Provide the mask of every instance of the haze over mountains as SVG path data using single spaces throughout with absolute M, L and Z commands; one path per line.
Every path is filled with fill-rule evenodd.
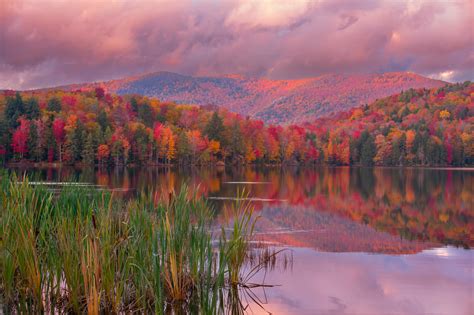
M 237 75 L 206 77 L 189 76 L 168 72 L 158 72 L 144 75 L 129 77 L 123 79 L 85 84 L 77 84 L 60 87 L 67 90 L 103 87 L 108 93 L 127 94 L 137 94 L 158 98 L 163 101 L 169 101 L 180 103 L 223 106 L 232 111 L 271 123 L 293 123 L 306 121 L 329 115 L 371 102 L 376 99 L 388 96 L 410 88 L 429 88 L 445 86 L 445 82 L 428 78 L 411 72 L 396 72 L 380 74 L 332 74 L 311 78 L 291 80 L 273 80 L 262 78 L 251 78 Z

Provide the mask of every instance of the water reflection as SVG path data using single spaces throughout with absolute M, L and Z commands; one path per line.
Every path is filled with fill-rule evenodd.
M 375 168 L 288 168 L 282 169 L 278 168 L 172 169 L 157 168 L 151 169 L 89 169 L 83 170 L 71 168 L 49 169 L 26 170 L 39 179 L 49 181 L 64 181 L 73 178 L 103 186 L 129 197 L 146 190 L 153 190 L 167 194 L 172 189 L 178 190 L 183 183 L 187 183 L 209 198 L 217 209 L 217 221 L 223 204 L 232 201 L 243 188 L 249 191 L 249 196 L 268 224 L 259 226 L 269 230 L 268 236 L 277 229 L 286 231 L 287 239 L 283 239 L 282 234 L 275 240 L 281 243 L 292 242 L 287 245 L 303 245 L 330 251 L 385 251 L 379 248 L 394 246 L 386 242 L 397 242 L 401 252 L 415 252 L 435 244 L 449 244 L 468 248 L 473 246 L 474 222 L 473 192 L 474 182 L 474 172 L 470 170 Z M 329 238 L 342 238 L 339 243 L 333 245 L 311 244 L 301 240 L 301 230 L 311 230 L 317 234 L 306 235 L 307 238 L 321 238 L 325 235 Z M 402 242 L 398 237 L 415 242 Z M 385 233 L 372 233 L 374 229 Z M 367 225 L 373 229 L 366 229 L 363 225 Z M 415 248 L 404 248 L 410 244 Z M 363 246 L 364 239 L 369 246 Z M 388 252 L 398 252 L 388 248 Z
M 223 205 L 232 201 L 243 188 L 247 190 L 260 218 L 256 227 L 256 241 L 287 249 L 291 259 L 282 258 L 284 268 L 256 273 L 251 282 L 278 285 L 267 290 L 263 287 L 255 288 L 250 293 L 229 291 L 226 301 L 256 314 L 377 314 L 436 314 L 457 315 L 472 314 L 473 270 L 473 250 L 463 250 L 474 246 L 474 206 L 473 202 L 474 170 L 371 168 L 304 168 L 178 169 L 148 169 L 80 170 L 72 168 L 21 170 L 41 181 L 63 182 L 75 179 L 97 185 L 128 198 L 145 191 L 154 191 L 167 195 L 171 189 L 177 190 L 185 183 L 207 197 L 216 209 L 215 220 L 217 224 L 224 222 L 225 212 Z M 251 300 L 249 293 L 257 300 Z
M 365 315 L 412 314 L 467 315 L 471 314 L 474 306 L 472 297 L 473 283 L 473 252 L 449 247 L 426 251 L 413 255 L 373 255 L 362 253 L 329 253 L 300 248 L 293 249 L 295 258 L 293 272 L 289 273 L 271 273 L 266 276 L 266 281 L 270 283 L 280 283 L 285 284 L 266 291 L 266 295 L 271 304 L 266 306 L 266 311 L 276 314 L 352 314 Z M 268 314 L 257 307 L 253 307 L 254 314 Z M 441 260 L 438 255 L 441 252 L 448 253 Z

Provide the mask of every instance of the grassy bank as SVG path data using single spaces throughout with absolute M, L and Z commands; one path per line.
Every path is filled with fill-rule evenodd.
M 238 204 L 232 211 L 233 233 L 223 233 L 217 238 L 210 234 L 212 211 L 206 201 L 184 189 L 177 193 L 172 193 L 163 198 L 158 198 L 152 192 L 130 201 L 124 201 L 109 194 L 82 187 L 65 187 L 59 194 L 51 192 L 42 186 L 30 186 L 27 179 L 20 180 L 2 174 L 0 200 L 0 303 L 5 313 L 16 312 L 26 313 L 49 312 L 88 313 L 92 314 L 133 312 L 148 313 L 199 313 L 242 312 L 242 304 L 238 298 L 239 287 L 246 287 L 243 265 L 249 256 L 249 240 L 253 231 L 253 219 L 251 206 Z M 260 265 L 252 268 L 252 272 L 273 260 L 275 255 L 267 253 Z

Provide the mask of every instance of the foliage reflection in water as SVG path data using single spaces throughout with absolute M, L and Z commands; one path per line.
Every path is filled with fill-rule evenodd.
M 98 185 L 103 189 L 108 189 L 129 197 L 137 196 L 144 191 L 177 191 L 184 183 L 191 187 L 197 187 L 197 194 L 211 198 L 210 202 L 216 207 L 215 220 L 219 225 L 224 221 L 222 210 L 225 205 L 235 199 L 239 189 L 246 188 L 257 212 L 264 217 L 257 230 L 265 223 L 270 221 L 281 229 L 290 230 L 313 229 L 305 218 L 309 217 L 316 224 L 324 214 L 342 217 L 404 239 L 443 245 L 447 244 L 469 248 L 473 247 L 474 221 L 473 206 L 474 169 L 370 168 L 262 168 L 252 168 L 219 168 L 211 169 L 188 168 L 113 169 L 83 170 L 70 168 L 15 170 L 19 173 L 25 172 L 43 181 L 62 181 L 72 178 Z

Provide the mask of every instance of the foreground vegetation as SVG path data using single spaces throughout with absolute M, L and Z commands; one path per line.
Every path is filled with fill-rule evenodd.
M 467 82 L 434 89 L 412 89 L 336 116 L 298 125 L 282 126 L 265 126 L 262 121 L 249 119 L 220 108 L 166 103 L 140 96 L 121 96 L 108 94 L 101 87 L 93 90 L 67 92 L 58 90 L 22 92 L 6 91 L 0 94 L 0 159 L 4 162 L 49 162 L 112 165 L 149 164 L 207 164 L 211 163 L 242 164 L 254 163 L 267 164 L 387 165 L 399 166 L 414 165 L 438 165 L 461 166 L 474 164 L 474 84 Z
M 223 312 L 242 313 L 244 308 L 239 298 L 239 290 L 246 287 L 250 277 L 277 255 L 267 251 L 255 266 L 244 272 L 243 266 L 249 255 L 249 239 L 253 232 L 252 210 L 249 206 L 239 205 L 231 210 L 232 232 L 213 238 L 209 224 L 213 212 L 204 200 L 192 194 L 185 188 L 176 194 L 170 194 L 164 198 L 157 198 L 155 193 L 145 194 L 135 200 L 126 202 L 87 188 L 65 187 L 58 195 L 41 187 L 33 187 L 26 179 L 22 181 L 3 175 L 1 183 L 0 236 L 0 303 L 6 313 L 15 312 L 26 313 L 47 312 L 88 313 L 93 314 L 130 312 L 151 313 L 219 313 Z

